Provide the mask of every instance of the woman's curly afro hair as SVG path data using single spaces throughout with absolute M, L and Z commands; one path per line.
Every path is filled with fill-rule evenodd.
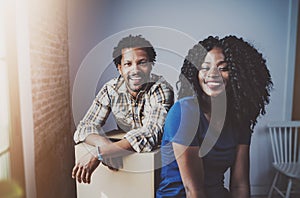
M 184 61 L 179 78 L 180 90 L 179 88 L 178 98 L 180 98 L 191 95 L 197 95 L 201 107 L 207 108 L 208 102 L 208 96 L 204 93 L 200 87 L 198 79 L 198 71 L 208 51 L 214 48 L 221 48 L 228 66 L 229 72 L 229 80 L 226 87 L 227 101 L 227 118 L 225 119 L 236 120 L 242 126 L 246 126 L 252 131 L 257 121 L 257 116 L 265 114 L 265 107 L 269 102 L 270 91 L 273 85 L 269 71 L 266 66 L 266 62 L 261 53 L 256 50 L 252 45 L 242 39 L 235 36 L 227 36 L 221 39 L 210 36 L 197 44 L 191 49 L 189 51 Z

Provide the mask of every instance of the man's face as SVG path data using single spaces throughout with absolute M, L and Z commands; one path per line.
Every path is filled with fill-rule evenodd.
M 122 55 L 121 64 L 118 65 L 118 69 L 120 74 L 122 75 L 125 80 L 126 85 L 129 92 L 132 96 L 136 97 L 138 93 L 143 87 L 145 83 L 149 82 L 151 70 L 152 70 L 152 63 L 149 62 L 147 53 L 143 49 L 137 48 L 126 48 L 122 49 Z

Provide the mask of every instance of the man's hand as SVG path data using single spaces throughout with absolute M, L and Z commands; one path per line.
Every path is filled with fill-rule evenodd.
M 96 156 L 96 155 L 90 152 L 87 153 L 87 154 L 80 159 L 74 167 L 72 171 L 72 178 L 77 180 L 80 184 L 81 182 L 86 183 L 90 183 L 91 179 L 91 176 L 93 172 L 98 166 L 100 163 L 100 162 Z
M 72 178 L 77 180 L 80 184 L 82 182 L 85 183 L 90 183 L 91 181 L 91 176 L 94 171 L 99 165 L 101 161 L 99 161 L 97 157 L 96 146 L 94 149 L 90 150 L 82 157 L 79 160 L 73 168 L 72 173 Z M 102 160 L 103 165 L 107 166 L 110 170 L 117 171 L 121 168 L 123 167 L 123 161 L 122 157 L 114 157 L 114 158 L 107 156 Z
M 74 167 L 72 171 L 72 178 L 77 180 L 80 184 L 81 182 L 86 183 L 90 183 L 91 179 L 91 175 L 98 166 L 100 162 L 97 157 L 97 153 L 96 146 L 100 146 L 101 150 L 101 154 L 103 157 L 103 162 L 102 160 L 103 165 L 107 166 L 111 170 L 116 171 L 123 167 L 123 156 L 127 155 L 132 153 L 132 148 L 129 142 L 125 139 L 115 142 L 110 141 L 107 137 L 104 137 L 97 134 L 91 134 L 86 138 L 85 143 L 95 147 L 86 154 L 86 155 L 80 158 L 80 159 Z
M 122 157 L 117 157 L 113 158 L 109 157 L 105 157 L 107 158 L 104 158 L 103 163 L 102 161 L 103 165 L 107 166 L 110 170 L 117 171 L 121 168 L 123 167 L 123 161 Z

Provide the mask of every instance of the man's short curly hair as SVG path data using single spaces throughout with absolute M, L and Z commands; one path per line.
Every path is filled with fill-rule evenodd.
M 207 52 L 214 48 L 221 48 L 228 66 L 229 72 L 229 80 L 226 87 L 227 103 L 227 110 L 226 119 L 235 120 L 242 126 L 247 126 L 252 131 L 257 121 L 257 116 L 265 114 L 265 107 L 269 102 L 270 91 L 273 85 L 269 71 L 266 65 L 266 61 L 263 57 L 261 53 L 250 44 L 242 39 L 230 35 L 221 39 L 211 36 L 201 41 L 189 50 L 188 54 L 185 59 L 182 67 L 178 82 L 180 85 L 178 96 L 180 98 L 190 95 L 197 95 L 200 106 L 205 106 L 208 96 L 204 93 L 200 87 L 198 79 L 198 71 L 200 66 L 203 62 Z
M 156 60 L 156 53 L 151 43 L 140 35 L 135 36 L 129 35 L 130 36 L 125 37 L 119 41 L 118 45 L 115 47 L 112 55 L 113 57 L 114 64 L 118 67 L 118 64 L 121 64 L 122 54 L 122 49 L 129 48 L 138 48 L 142 49 L 147 53 L 149 61 L 150 62 L 154 63 Z

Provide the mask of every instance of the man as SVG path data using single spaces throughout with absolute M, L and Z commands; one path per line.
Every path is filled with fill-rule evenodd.
M 119 166 L 118 161 L 119 157 L 130 154 L 130 152 L 148 152 L 156 148 L 161 138 L 164 123 L 167 112 L 174 102 L 174 94 L 170 85 L 161 77 L 150 73 L 156 59 L 156 53 L 150 42 L 140 36 L 132 36 L 130 35 L 122 39 L 114 49 L 113 54 L 114 62 L 120 74 L 118 78 L 113 79 L 106 83 L 99 92 L 87 113 L 80 122 L 74 135 L 74 140 L 76 143 L 85 142 L 96 147 L 86 160 L 79 161 L 73 168 L 72 177 L 79 182 L 90 183 L 91 174 L 101 162 L 112 170 L 117 170 Z M 116 142 L 112 142 L 102 134 L 100 134 L 100 129 L 104 124 L 110 112 L 112 112 L 119 128 L 127 133 L 123 139 Z

